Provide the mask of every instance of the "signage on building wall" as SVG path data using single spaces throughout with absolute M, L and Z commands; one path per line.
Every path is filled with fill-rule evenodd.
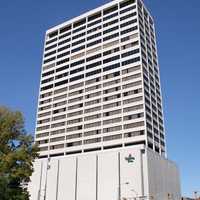
M 125 157 L 125 160 L 129 163 L 133 163 L 135 161 L 135 157 L 130 154 L 129 153 L 128 157 Z

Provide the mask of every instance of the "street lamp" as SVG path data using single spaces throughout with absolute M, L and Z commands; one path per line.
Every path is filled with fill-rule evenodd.
M 195 200 L 198 200 L 198 194 L 200 191 L 194 191 L 194 196 Z
M 119 184 L 118 189 L 118 200 L 121 200 L 121 186 L 124 185 L 129 185 L 129 182 L 127 182 Z

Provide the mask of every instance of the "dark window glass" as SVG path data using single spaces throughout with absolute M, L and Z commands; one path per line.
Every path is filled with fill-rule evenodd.
M 123 62 L 122 61 L 122 66 L 126 65 L 140 61 L 140 57 L 137 57 Z
M 73 74 L 77 73 L 81 71 L 84 71 L 84 67 L 83 67 L 70 71 L 70 75 Z
M 73 33 L 76 33 L 82 30 L 86 29 L 86 26 L 84 26 L 79 28 L 78 28 L 74 30 L 73 29 Z
M 120 63 L 116 63 L 118 64 L 115 64 L 108 66 L 104 68 L 103 67 L 103 72 L 107 71 L 120 67 Z
M 61 58 L 65 56 L 69 55 L 70 52 L 69 51 L 58 55 L 57 54 L 57 58 Z
M 101 73 L 101 69 L 96 70 L 91 72 L 86 73 L 86 77 L 91 76 L 96 74 Z
M 53 38 L 55 39 L 52 39 L 46 42 L 46 46 L 47 45 L 56 41 L 57 41 L 57 38 Z
M 96 13 L 88 17 L 88 22 L 89 22 L 98 18 L 101 17 L 101 12 L 97 12 L 99 13 Z
M 68 83 L 68 80 L 63 80 L 65 81 L 62 81 L 55 83 L 55 87 Z
M 116 26 L 110 29 L 106 29 L 108 30 L 103 31 L 103 34 L 106 34 L 119 29 L 119 26 Z
M 89 26 L 86 27 L 90 28 L 89 27 L 99 24 L 97 23 L 101 23 L 102 20 L 100 19 L 98 20 L 93 22 L 87 25 Z
M 134 1 L 136 0 L 126 0 L 120 3 L 120 8 L 123 8 L 136 2 Z
M 134 12 L 132 13 L 127 15 L 120 18 L 120 21 L 122 21 L 126 19 L 130 18 L 134 16 L 136 16 L 136 12 Z
M 70 78 L 70 82 L 71 82 L 84 78 L 84 75 L 83 74 L 81 75 Z
M 47 51 L 53 48 L 57 47 L 57 44 L 53 44 L 55 45 L 52 45 L 48 47 L 45 48 L 45 51 Z
M 85 45 L 81 46 L 77 48 L 71 50 L 73 51 L 70 52 L 74 53 L 79 51 L 83 49 L 85 49 Z
M 120 29 L 121 28 L 128 26 L 137 22 L 137 19 L 136 19 L 129 21 L 120 25 Z
M 105 64 L 116 60 L 120 59 L 120 56 L 118 55 L 104 60 L 103 59 L 103 64 Z
M 116 23 L 118 23 L 118 21 L 120 20 L 116 19 L 112 21 L 104 24 L 103 27 L 107 27 Z
M 52 38 L 58 35 L 58 30 L 54 31 L 53 32 L 48 34 L 49 38 Z
M 44 64 L 48 63 L 49 62 L 53 61 L 57 58 L 55 57 L 54 57 L 44 60 Z
M 68 58 L 61 60 L 56 63 L 56 65 L 59 65 L 65 63 L 69 61 L 69 58 Z
M 97 31 L 101 29 L 101 26 L 98 26 L 98 27 L 91 29 L 87 31 L 87 34 L 89 34 L 93 32 Z
M 56 76 L 55 79 L 58 79 L 68 76 L 68 72 L 64 73 L 61 74 Z
M 100 39 L 98 40 L 97 40 L 88 44 L 87 43 L 87 47 L 90 47 L 97 44 L 101 43 L 101 39 Z
M 88 69 L 101 65 L 103 63 L 100 61 L 93 63 L 86 66 L 86 69 Z
M 103 21 L 105 21 L 109 19 L 114 18 L 116 16 L 118 16 L 118 12 L 115 13 L 103 18 Z
M 103 13 L 105 15 L 106 15 L 115 11 L 118 10 L 118 5 L 115 5 L 111 7 L 104 10 Z
M 71 38 L 69 38 L 67 39 L 62 41 L 58 43 L 58 45 L 62 45 L 71 41 Z
M 80 20 L 79 21 L 74 23 L 73 26 L 75 28 L 76 28 L 86 23 L 86 18 Z
M 71 67 L 75 67 L 76 66 L 84 63 L 86 61 L 84 59 L 73 63 L 71 63 Z
M 97 54 L 93 56 L 86 58 L 87 63 L 88 62 L 91 61 L 95 59 L 97 59 L 101 57 L 101 53 L 99 54 Z
M 73 43 L 72 42 L 72 46 L 76 46 L 77 45 L 85 42 L 85 39 L 82 39 L 80 40 Z
M 119 33 L 115 33 L 115 34 L 108 36 L 104 38 L 103 37 L 103 41 L 105 41 L 109 40 L 113 38 L 115 38 L 119 36 Z
M 54 80 L 53 76 L 52 78 L 46 79 L 41 82 L 43 84 L 47 83 Z
M 60 36 L 59 35 L 59 39 L 62 39 L 63 38 L 71 35 L 71 32 L 69 32 L 67 33 Z
M 107 56 L 108 55 L 119 51 L 119 48 L 114 48 L 116 49 L 109 50 L 104 52 L 103 55 L 103 56 Z
M 53 88 L 53 84 L 46 86 L 41 88 L 41 91 L 47 90 Z
M 47 57 L 56 53 L 56 49 L 55 51 L 52 51 L 44 55 L 44 57 Z
M 70 48 L 70 45 L 66 45 L 66 46 L 59 48 L 58 51 L 59 52 Z
M 137 26 L 130 28 L 123 31 L 121 31 L 121 35 L 134 31 L 138 29 L 138 26 Z
M 133 55 L 139 53 L 139 49 L 135 49 L 135 50 L 130 51 L 123 54 L 122 53 L 122 58 Z
M 48 76 L 54 73 L 54 70 L 47 72 L 43 74 L 42 73 L 42 77 Z
M 69 25 L 60 29 L 60 33 L 63 33 L 67 31 L 71 30 L 71 25 Z
M 89 40 L 93 39 L 102 35 L 102 33 L 100 32 L 98 33 L 88 37 L 87 40 Z
M 136 9 L 136 5 L 133 6 L 122 10 L 121 9 L 120 14 L 122 14 L 132 10 Z
M 84 32 L 82 33 L 81 33 L 72 37 L 73 41 L 74 40 L 85 35 L 87 33 Z
M 69 65 L 67 65 L 56 69 L 56 72 L 59 72 L 65 70 L 69 68 Z

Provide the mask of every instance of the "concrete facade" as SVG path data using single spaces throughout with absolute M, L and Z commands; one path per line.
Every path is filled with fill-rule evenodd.
M 137 146 L 124 149 L 112 150 L 101 152 L 76 155 L 52 158 L 48 162 L 48 159 L 43 159 L 35 161 L 35 171 L 32 177 L 32 181 L 29 187 L 31 195 L 31 200 L 44 200 L 46 195 L 46 200 L 104 200 L 135 199 L 148 199 L 167 200 L 171 199 L 176 200 L 181 200 L 178 169 L 174 163 L 154 153 L 153 151 L 145 149 L 144 146 Z

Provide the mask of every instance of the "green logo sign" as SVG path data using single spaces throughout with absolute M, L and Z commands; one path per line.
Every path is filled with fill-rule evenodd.
M 135 157 L 133 157 L 130 153 L 128 157 L 125 157 L 125 160 L 129 163 L 133 163 L 135 161 Z

